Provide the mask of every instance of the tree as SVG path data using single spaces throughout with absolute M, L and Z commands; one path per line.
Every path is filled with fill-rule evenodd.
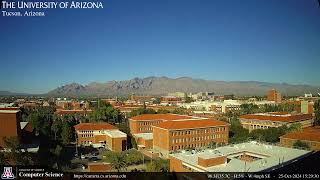
M 125 161 L 127 165 L 138 164 L 143 161 L 142 156 L 142 154 L 138 151 L 134 149 L 132 149 L 130 150 L 124 151 L 124 153 Z
M 153 104 L 160 104 L 161 102 L 161 98 L 160 97 L 156 97 L 153 101 Z
M 179 107 L 180 108 L 176 108 L 172 113 L 175 114 L 180 114 L 185 115 L 183 114 L 188 114 L 188 110 L 185 108 Z
M 192 97 L 186 96 L 185 99 L 185 103 L 189 103 L 194 102 L 194 101 Z
M 62 143 L 66 145 L 68 144 L 72 141 L 72 137 L 73 133 L 71 128 L 69 124 L 67 123 L 63 123 L 61 136 L 62 138 Z
M 139 116 L 137 115 L 146 114 L 156 114 L 156 111 L 152 109 L 148 108 L 137 108 L 139 109 L 132 110 L 130 114 L 130 117 Z
M 121 171 L 126 169 L 127 165 L 123 154 L 117 153 L 111 158 L 111 167 L 116 170 L 118 171 L 116 172 L 121 172 Z
M 54 119 L 52 124 L 51 129 L 54 134 L 54 140 L 57 140 L 58 132 L 62 131 L 61 130 L 62 122 L 60 118 L 56 116 L 54 116 Z
M 57 145 L 55 149 L 51 149 L 50 151 L 53 155 L 53 158 L 52 158 L 57 169 L 61 168 L 60 167 L 61 159 L 62 159 L 61 155 L 63 150 L 63 147 L 59 145 Z
M 165 114 L 170 113 L 170 111 L 166 109 L 160 108 L 157 112 L 157 114 Z
M 4 146 L 5 146 L 7 150 L 4 154 L 2 159 L 8 162 L 13 162 L 15 166 L 16 165 L 32 165 L 34 164 L 31 154 L 25 151 L 24 153 L 22 150 L 22 144 L 21 144 L 19 139 L 15 137 L 6 138 L 5 136 L 4 141 Z
M 318 100 L 314 103 L 314 107 L 315 119 L 314 124 L 316 125 L 320 125 L 320 100 Z
M 304 149 L 309 150 L 310 148 L 308 144 L 299 140 L 297 141 L 293 144 L 293 148 L 302 149 Z
M 302 124 L 300 123 L 295 123 L 291 124 L 287 130 L 287 132 L 291 132 L 302 131 Z
M 159 158 L 157 158 L 150 162 L 146 165 L 146 171 L 149 172 L 168 172 L 169 167 L 169 163 L 168 160 L 163 159 Z
M 249 104 L 241 104 L 240 107 L 241 114 L 250 114 L 255 113 L 259 111 L 259 107 L 256 105 L 251 103 Z

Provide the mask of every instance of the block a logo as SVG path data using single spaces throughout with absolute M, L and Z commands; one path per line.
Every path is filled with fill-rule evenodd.
M 14 179 L 15 178 L 13 173 L 12 172 L 12 167 L 4 167 L 3 172 L 1 176 L 1 179 Z

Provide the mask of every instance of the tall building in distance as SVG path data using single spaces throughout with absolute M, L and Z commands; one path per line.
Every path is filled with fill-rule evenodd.
M 273 101 L 277 103 L 281 103 L 282 97 L 281 98 L 281 93 L 275 90 L 276 89 L 272 89 L 268 91 L 267 94 L 267 100 L 269 101 Z

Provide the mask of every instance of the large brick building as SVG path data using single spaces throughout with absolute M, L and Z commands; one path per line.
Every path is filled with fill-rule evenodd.
M 304 142 L 305 143 L 309 146 L 311 150 L 320 151 L 320 126 L 313 126 L 315 127 L 310 127 L 303 129 L 303 131 L 289 133 L 284 135 L 280 137 L 280 142 L 282 146 L 287 147 L 293 147 L 294 143 L 298 141 Z
M 12 137 L 17 137 L 17 138 L 21 137 L 21 131 L 20 122 L 22 117 L 21 116 L 21 111 L 19 110 L 0 110 L 0 147 L 3 147 L 4 145 L 4 138 L 7 137 L 7 138 Z
M 281 103 L 282 98 L 281 93 L 276 91 L 275 89 L 272 89 L 268 91 L 267 94 L 267 100 L 269 101 L 273 101 L 277 103 Z
M 104 147 L 112 151 L 122 151 L 126 150 L 127 139 L 127 135 L 114 126 L 111 125 L 107 123 L 80 123 L 74 127 L 76 131 L 77 137 L 77 145 L 89 146 L 91 145 L 94 147 Z
M 161 122 L 187 119 L 194 119 L 194 117 L 190 116 L 183 115 L 169 114 L 142 114 L 144 115 L 140 115 L 130 118 L 129 120 L 129 124 L 130 130 L 132 134 L 141 133 L 151 133 L 152 131 L 152 126 L 155 125 L 160 124 Z
M 155 153 L 160 153 L 160 156 L 164 157 L 168 157 L 169 153 L 185 149 L 191 149 L 202 148 L 208 146 L 210 142 L 224 143 L 228 143 L 228 124 L 224 122 L 211 119 L 196 117 L 189 116 L 185 115 L 167 114 L 145 114 L 130 118 L 129 121 L 130 130 L 136 140 L 139 149 L 148 149 Z
M 208 146 L 211 142 L 227 144 L 228 142 L 228 135 L 229 131 L 228 124 L 224 122 L 216 120 L 210 119 L 196 119 L 192 120 L 168 121 L 153 126 L 153 151 L 158 152 L 162 155 L 160 156 L 168 157 L 169 153 L 181 150 L 190 149 L 204 148 Z
M 272 127 L 279 127 L 283 125 L 289 125 L 293 123 L 299 123 L 301 124 L 303 128 L 312 126 L 314 121 L 312 114 L 292 114 L 285 112 L 274 112 L 272 113 L 265 113 L 249 114 L 240 116 L 240 121 L 243 127 L 250 130 L 251 131 L 255 129 L 266 129 Z

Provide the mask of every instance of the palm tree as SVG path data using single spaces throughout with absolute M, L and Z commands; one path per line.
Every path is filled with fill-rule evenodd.
M 110 161 L 112 168 L 113 168 L 119 172 L 122 170 L 126 170 L 127 166 L 127 165 L 125 161 L 124 155 L 120 154 L 116 154 L 111 160 L 111 163 Z

